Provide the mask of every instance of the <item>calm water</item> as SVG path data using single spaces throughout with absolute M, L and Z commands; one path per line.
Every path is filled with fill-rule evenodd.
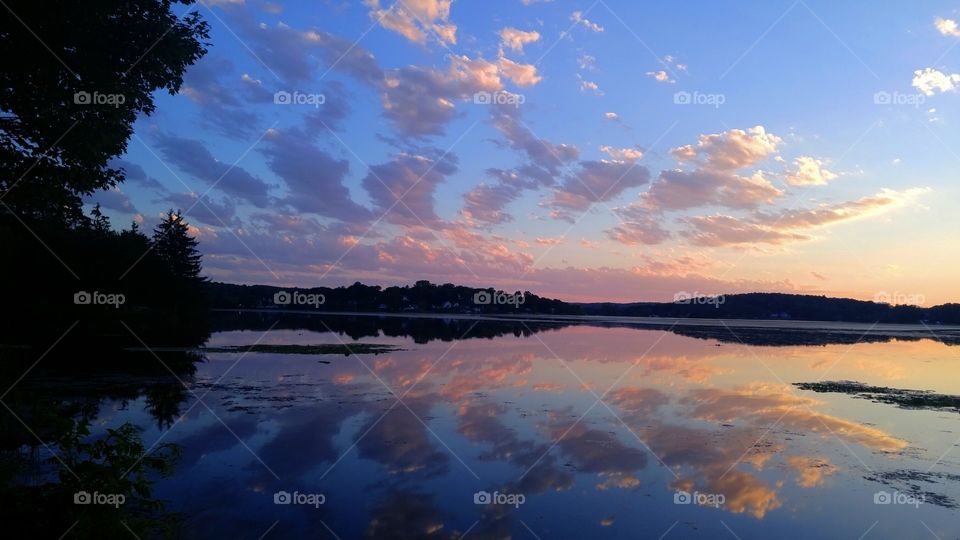
M 660 330 L 574 326 L 474 339 L 468 324 L 465 338 L 446 341 L 368 334 L 357 342 L 398 345 L 403 351 L 360 356 L 211 352 L 190 378 L 171 426 L 156 420 L 156 403 L 144 396 L 99 401 L 94 428 L 100 430 L 130 422 L 144 427 L 143 441 L 178 443 L 184 454 L 173 476 L 158 482 L 155 495 L 183 514 L 182 533 L 186 538 L 692 538 L 957 538 L 960 533 L 960 414 L 939 410 L 909 410 L 844 394 L 801 391 L 792 382 L 852 380 L 884 386 L 960 394 L 960 348 L 930 340 L 772 347 L 683 336 Z M 346 334 L 300 329 L 226 330 L 213 335 L 207 345 L 353 343 Z M 294 504 L 275 504 L 288 493 Z

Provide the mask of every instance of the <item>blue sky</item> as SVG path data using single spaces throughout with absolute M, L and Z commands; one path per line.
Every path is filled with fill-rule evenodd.
M 710 294 L 752 290 L 796 291 L 931 304 L 960 298 L 952 270 L 960 260 L 948 236 L 960 223 L 955 175 L 960 154 L 960 134 L 951 126 L 957 114 L 960 56 L 957 9 L 945 2 L 701 2 L 665 3 L 504 0 L 489 2 L 426 0 L 347 2 L 264 2 L 221 0 L 194 5 L 212 25 L 210 54 L 189 70 L 180 94 L 158 96 L 156 114 L 140 119 L 122 164 L 131 178 L 113 192 L 94 195 L 119 225 L 135 218 L 149 227 L 167 207 L 183 208 L 201 243 L 209 276 L 226 281 L 289 284 L 409 283 L 417 279 L 523 289 L 568 299 L 665 300 L 682 291 Z M 484 92 L 514 104 L 477 104 L 475 97 Z M 301 104 L 276 103 L 277 91 L 300 97 Z

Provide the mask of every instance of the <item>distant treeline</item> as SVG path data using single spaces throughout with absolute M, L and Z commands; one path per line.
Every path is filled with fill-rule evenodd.
M 630 303 L 626 304 L 606 303 L 579 304 L 584 314 L 616 316 L 706 318 L 747 319 L 769 319 L 895 323 L 914 324 L 922 322 L 935 323 L 960 323 L 960 304 L 947 304 L 926 308 L 917 306 L 897 305 L 852 299 L 821 296 L 775 293 L 747 293 L 710 297 L 702 297 L 671 303 Z
M 960 304 L 947 304 L 930 307 L 900 305 L 822 296 L 775 293 L 751 293 L 709 297 L 696 297 L 676 302 L 600 303 L 572 303 L 541 297 L 529 292 L 507 292 L 446 284 L 438 285 L 419 280 L 415 285 L 386 287 L 365 285 L 358 282 L 348 287 L 286 288 L 262 285 L 240 285 L 210 282 L 206 284 L 212 307 L 227 309 L 287 309 L 328 311 L 401 313 L 406 312 L 441 313 L 583 315 L 686 318 L 765 319 L 898 323 L 960 324 Z
M 261 285 L 238 285 L 212 282 L 206 284 L 211 305 L 215 308 L 255 308 L 361 312 L 494 313 L 528 313 L 566 315 L 576 315 L 582 312 L 579 306 L 554 299 L 540 297 L 530 292 L 510 292 L 445 284 L 438 285 L 425 281 L 418 281 L 412 286 L 396 286 L 386 287 L 365 285 L 357 282 L 348 287 L 287 288 Z

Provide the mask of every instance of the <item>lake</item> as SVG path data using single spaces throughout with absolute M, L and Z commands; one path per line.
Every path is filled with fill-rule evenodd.
M 184 538 L 957 538 L 960 533 L 960 420 L 956 409 L 882 395 L 833 388 L 801 389 L 794 384 L 852 380 L 882 388 L 925 390 L 949 396 L 960 395 L 960 347 L 931 338 L 825 337 L 809 332 L 785 333 L 774 329 L 758 334 L 730 327 L 696 330 L 445 319 L 245 315 L 217 327 L 195 372 L 145 377 L 136 385 L 112 375 L 82 381 L 39 370 L 20 383 L 26 391 L 63 400 L 85 400 L 94 435 L 130 422 L 140 427 L 147 447 L 173 442 L 183 450 L 173 474 L 157 481 L 153 497 L 167 501 Z M 393 346 L 375 354 L 303 354 L 320 343 L 336 348 L 357 343 Z

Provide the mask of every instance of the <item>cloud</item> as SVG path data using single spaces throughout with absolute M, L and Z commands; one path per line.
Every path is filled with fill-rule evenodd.
M 649 190 L 641 196 L 650 208 L 662 210 L 678 210 L 706 206 L 720 206 L 737 209 L 751 209 L 763 204 L 771 204 L 783 196 L 784 192 L 775 186 L 758 173 L 750 177 L 741 176 L 725 171 L 717 171 L 699 169 L 692 171 L 672 170 L 662 171 Z
M 233 66 L 227 59 L 215 57 L 206 57 L 186 71 L 180 92 L 198 106 L 201 112 L 201 120 L 204 124 L 229 137 L 248 140 L 256 135 L 260 121 L 257 115 L 253 113 L 240 97 L 245 95 L 245 90 L 250 84 L 242 76 L 235 79 L 236 84 L 229 86 L 223 83 L 224 75 L 232 71 Z
M 245 43 L 249 44 L 256 56 L 271 72 L 284 79 L 287 84 L 299 85 L 311 80 L 326 69 L 334 69 L 369 85 L 376 86 L 382 83 L 383 74 L 372 53 L 355 43 L 326 32 L 313 30 L 307 31 L 297 30 L 281 22 L 273 26 L 256 22 L 246 10 L 231 10 L 233 25 L 244 38 Z
M 581 75 L 577 74 L 577 77 L 580 82 L 579 88 L 581 92 L 585 92 L 589 91 L 599 96 L 604 95 L 604 92 L 600 89 L 599 85 L 595 82 L 584 79 Z
M 357 223 L 370 219 L 370 212 L 353 201 L 343 182 L 349 170 L 348 161 L 335 159 L 311 143 L 309 138 L 300 131 L 292 130 L 282 132 L 274 130 L 265 139 L 265 146 L 262 152 L 271 171 L 284 181 L 288 192 L 279 202 L 301 212 L 312 213 L 341 220 L 348 223 Z
M 369 16 L 381 26 L 395 32 L 416 43 L 425 44 L 427 37 L 427 32 L 431 31 L 441 42 L 449 45 L 456 44 L 457 40 L 456 36 L 457 26 L 449 22 L 450 10 L 452 0 L 400 0 L 396 2 L 389 8 L 385 9 L 381 8 L 379 0 L 364 0 L 364 4 L 370 9 Z
M 605 112 L 603 117 L 607 120 L 615 121 L 619 121 L 620 117 L 619 116 L 616 112 Z
M 498 61 L 498 66 L 504 76 L 511 80 L 517 85 L 522 87 L 533 86 L 542 80 L 542 77 L 537 74 L 537 70 L 534 65 L 517 63 L 510 60 L 505 57 L 501 56 Z
M 164 200 L 173 204 L 175 208 L 182 210 L 187 220 L 193 223 L 200 223 L 215 227 L 228 226 L 234 221 L 235 211 L 235 205 L 231 199 L 227 198 L 219 202 L 207 196 L 201 200 L 196 192 L 182 192 L 180 193 L 170 193 Z
M 877 215 L 893 209 L 898 208 L 914 203 L 920 196 L 930 192 L 930 188 L 911 188 L 901 191 L 884 189 L 876 195 L 864 197 L 857 200 L 827 205 L 808 210 L 782 210 L 776 213 L 759 213 L 756 220 L 758 223 L 794 229 L 810 228 Z
M 694 228 L 683 233 L 696 245 L 709 246 L 720 246 L 744 244 L 780 244 L 813 239 L 810 230 L 838 223 L 856 220 L 878 215 L 911 204 L 920 196 L 929 192 L 929 188 L 913 188 L 903 191 L 883 190 L 878 194 L 850 201 L 826 205 L 811 209 L 786 209 L 770 213 L 758 212 L 746 220 L 722 215 L 704 216 L 688 218 L 687 222 Z
M 151 189 L 160 192 L 165 192 L 166 188 L 158 181 L 154 178 L 149 176 L 140 165 L 121 159 L 112 159 L 108 164 L 109 168 L 122 169 L 126 181 L 135 183 L 145 188 Z
M 436 187 L 457 170 L 457 158 L 449 153 L 442 155 L 436 152 L 441 157 L 430 157 L 423 155 L 408 153 L 401 153 L 386 163 L 371 166 L 369 172 L 362 180 L 362 184 L 375 204 L 377 214 L 386 213 L 386 220 L 393 223 L 416 226 L 421 224 L 436 225 L 440 220 L 434 209 L 434 194 Z
M 511 27 L 507 27 L 500 30 L 499 35 L 501 39 L 501 46 L 509 48 L 519 53 L 523 53 L 524 44 L 536 42 L 541 38 L 539 32 L 533 31 L 523 31 Z
M 660 82 L 672 84 L 676 82 L 675 80 L 670 78 L 669 74 L 666 71 L 661 70 L 653 72 L 646 72 L 646 75 L 651 77 L 658 82 Z
M 107 189 L 96 191 L 84 201 L 89 204 L 99 204 L 103 208 L 115 210 L 126 213 L 138 213 L 138 211 L 127 195 L 121 192 L 120 188 L 115 186 Z
M 343 129 L 343 123 L 350 111 L 350 106 L 346 97 L 350 95 L 344 84 L 338 81 L 326 81 L 317 87 L 324 98 L 324 103 L 320 106 L 315 108 L 311 107 L 305 108 L 302 117 L 308 133 L 325 134 L 329 130 L 338 131 Z
M 939 17 L 937 17 L 934 22 L 936 28 L 942 35 L 956 37 L 960 37 L 960 30 L 956 21 L 951 19 L 946 19 Z
M 463 196 L 465 204 L 463 214 L 468 220 L 491 224 L 496 224 L 510 221 L 514 218 L 504 211 L 504 207 L 519 197 L 524 190 L 537 188 L 543 186 L 550 186 L 555 184 L 553 174 L 533 164 L 528 164 L 512 170 L 505 170 L 493 168 L 486 170 L 487 174 L 497 181 L 491 184 L 482 183 Z
M 586 210 L 592 203 L 608 201 L 618 196 L 627 189 L 640 186 L 649 182 L 650 174 L 647 169 L 631 161 L 601 160 L 597 161 L 581 161 L 577 172 L 566 175 L 555 194 L 552 202 L 555 207 L 578 210 Z
M 686 64 L 680 63 L 678 61 L 674 56 L 670 55 L 663 56 L 663 61 L 666 65 L 671 66 L 678 71 L 682 72 L 686 72 L 688 67 Z
M 736 174 L 738 170 L 754 166 L 774 154 L 782 139 L 768 132 L 761 125 L 746 130 L 734 129 L 718 134 L 706 134 L 699 136 L 697 145 L 687 145 L 671 149 L 671 153 L 681 164 L 692 163 L 695 167 L 691 170 L 678 169 L 661 171 L 657 180 L 642 197 L 649 208 L 663 210 L 677 210 L 705 206 L 721 206 L 738 209 L 751 209 L 763 204 L 770 204 L 786 194 L 766 179 L 761 171 L 756 171 L 749 177 Z
M 501 70 L 498 65 L 480 58 L 472 59 L 466 56 L 450 56 L 450 65 L 447 72 L 418 66 L 407 66 L 387 73 L 382 95 L 384 115 L 393 122 L 396 128 L 404 134 L 420 137 L 443 134 L 445 125 L 456 116 L 455 101 L 469 99 L 479 91 L 494 92 L 502 90 Z M 512 74 L 520 77 L 523 82 L 530 82 L 530 75 L 520 64 L 514 64 L 519 69 Z
M 693 230 L 683 232 L 695 245 L 715 247 L 742 244 L 782 244 L 788 242 L 810 240 L 811 236 L 797 232 L 770 227 L 755 223 L 747 222 L 731 216 L 721 215 L 699 216 L 688 218 L 687 222 L 693 226 Z
M 916 70 L 914 73 L 914 78 L 911 85 L 927 96 L 932 96 L 938 91 L 942 93 L 956 90 L 958 82 L 960 84 L 960 74 L 946 74 L 932 68 L 927 68 L 923 70 Z
M 646 208 L 641 205 L 635 204 L 613 210 L 624 221 L 619 225 L 604 232 L 609 239 L 628 245 L 644 244 L 649 245 L 659 244 L 670 238 L 671 234 L 661 226 L 662 218 L 652 213 Z
M 521 151 L 536 165 L 552 173 L 579 157 L 580 151 L 575 145 L 565 144 L 555 144 L 546 139 L 540 138 L 533 134 L 520 119 L 517 111 L 504 108 L 492 110 L 494 127 L 503 134 L 511 148 Z
M 518 197 L 524 188 L 516 184 L 502 183 L 488 184 L 482 183 L 464 195 L 464 204 L 463 215 L 469 220 L 478 221 L 491 224 L 497 224 L 510 221 L 514 218 L 502 209 Z
M 260 208 L 266 207 L 268 203 L 268 185 L 238 165 L 221 162 L 213 156 L 202 142 L 160 133 L 157 137 L 157 145 L 166 160 L 183 171 L 227 194 L 240 198 Z
M 598 24 L 594 23 L 587 19 L 581 11 L 575 11 L 570 15 L 570 20 L 575 24 L 581 25 L 589 30 L 593 32 L 600 33 L 604 32 L 604 28 Z
M 534 240 L 536 244 L 550 246 L 559 245 L 564 242 L 564 237 L 538 237 Z
M 807 156 L 800 156 L 793 161 L 798 170 L 787 174 L 786 179 L 787 183 L 794 186 L 821 185 L 825 185 L 830 181 L 837 178 L 837 175 L 823 167 L 824 162 L 818 159 Z
M 608 154 L 612 159 L 623 161 L 635 161 L 640 159 L 644 156 L 643 151 L 638 148 L 616 148 L 609 146 L 601 146 L 600 150 Z
M 734 129 L 721 133 L 700 135 L 696 146 L 690 145 L 672 149 L 671 153 L 680 161 L 691 161 L 700 157 L 704 168 L 712 170 L 729 171 L 750 167 L 765 159 L 777 151 L 777 146 L 783 141 L 780 137 L 767 132 L 763 126 L 759 125 L 746 130 Z

